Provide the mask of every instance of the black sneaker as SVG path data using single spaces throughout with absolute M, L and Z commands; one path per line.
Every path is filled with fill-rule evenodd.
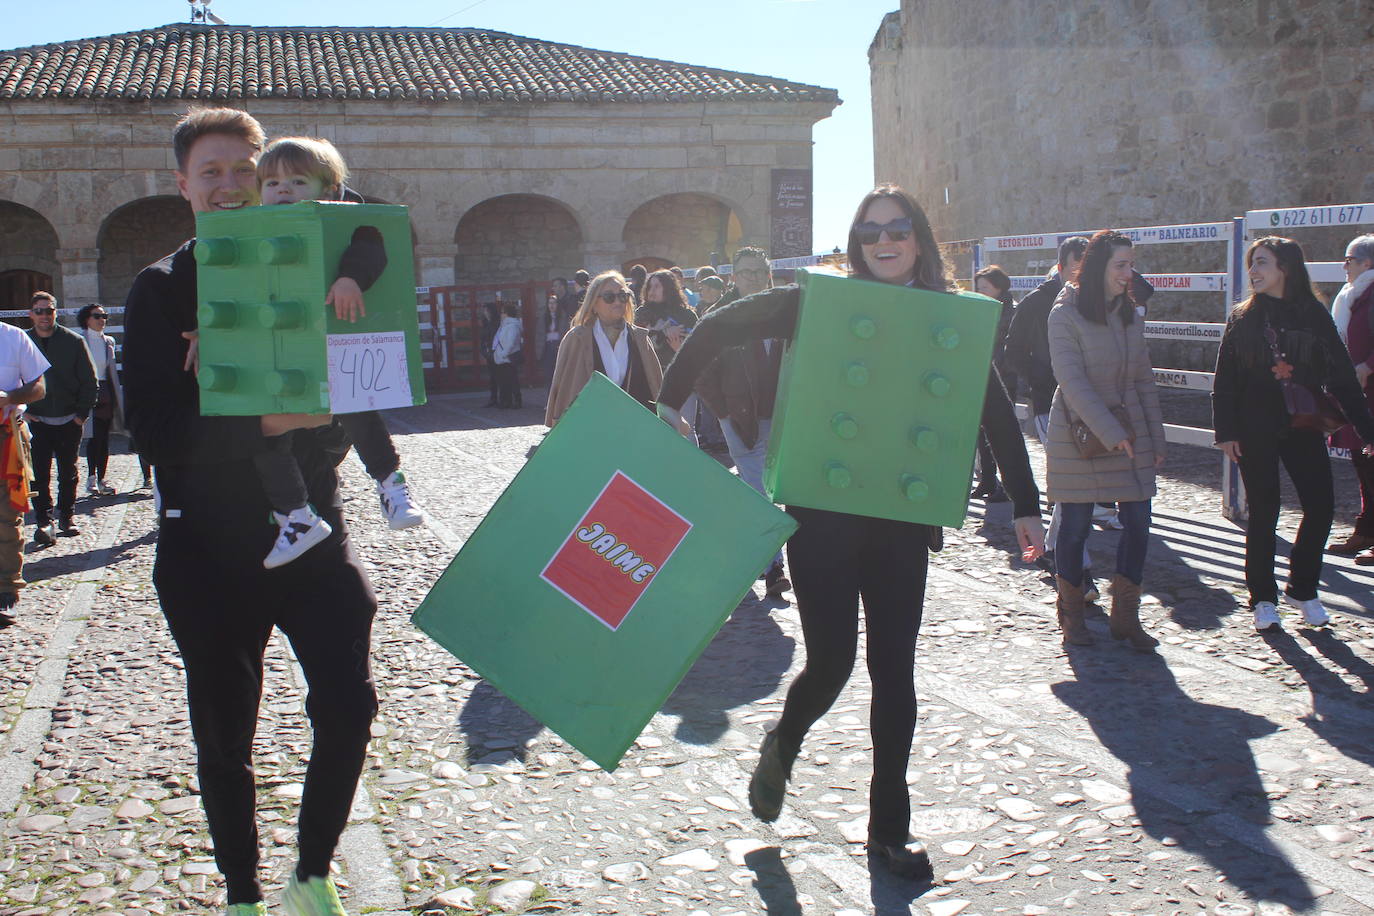
M 909 880 L 928 882 L 934 880 L 933 868 L 926 850 L 918 844 L 913 844 L 911 840 L 904 844 L 882 844 L 871 839 L 865 844 L 870 861 L 876 861 L 890 873 L 897 877 Z
M 781 563 L 776 563 L 767 570 L 764 578 L 766 596 L 772 598 L 782 598 L 785 591 L 790 590 L 792 586 L 789 579 L 785 576 L 783 567 Z
M 12 612 L 17 602 L 18 596 L 16 592 L 4 592 L 0 594 L 0 629 L 10 626 L 18 622 Z
M 34 537 L 34 541 L 37 545 L 44 546 L 50 546 L 56 544 L 56 527 L 49 521 L 44 521 L 35 526 Z
M 767 732 L 760 748 L 760 757 L 750 781 L 748 794 L 751 809 L 755 816 L 766 822 L 775 821 L 780 814 L 791 770 L 799 749 L 784 748 L 775 730 Z

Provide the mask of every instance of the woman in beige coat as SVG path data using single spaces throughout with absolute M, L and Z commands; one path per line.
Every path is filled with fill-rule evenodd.
M 1132 242 L 1122 233 L 1108 230 L 1093 235 L 1076 278 L 1060 292 L 1048 321 L 1051 362 L 1058 387 L 1051 407 L 1047 447 L 1048 497 L 1063 507 L 1056 549 L 1059 618 L 1065 645 L 1090 645 L 1094 642 L 1084 623 L 1083 552 L 1096 502 L 1117 502 L 1122 529 L 1112 584 L 1111 635 L 1142 651 L 1152 651 L 1158 642 L 1144 631 L 1138 618 L 1157 467 L 1163 464 L 1166 449 L 1159 401 L 1142 327 L 1129 291 L 1134 264 Z
M 583 301 L 558 349 L 547 403 L 545 424 L 553 427 L 595 372 L 603 373 L 648 409 L 652 410 L 662 385 L 662 369 L 646 329 L 633 326 L 634 306 L 627 282 L 619 272 L 609 271 L 596 276 L 588 286 Z

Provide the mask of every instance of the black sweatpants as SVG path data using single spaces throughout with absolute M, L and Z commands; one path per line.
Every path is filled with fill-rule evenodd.
M 1323 554 L 1334 516 L 1334 493 L 1332 472 L 1325 439 L 1315 431 L 1293 430 L 1280 439 L 1242 439 L 1239 464 L 1249 505 L 1249 517 L 1246 533 L 1245 570 L 1251 605 L 1262 601 L 1277 602 L 1278 595 L 1274 572 L 1276 531 L 1280 508 L 1279 464 L 1287 469 L 1302 506 L 1302 518 L 1290 554 L 1286 593 L 1298 600 L 1308 600 L 1317 596 Z
M 910 801 L 905 775 L 916 721 L 915 646 L 921 620 L 928 560 L 929 528 L 924 525 L 789 506 L 787 510 L 800 524 L 787 545 L 788 565 L 803 629 L 807 661 L 789 690 L 777 732 L 785 743 L 798 747 L 811 725 L 829 709 L 850 677 L 857 651 L 859 598 L 863 599 L 867 639 L 867 665 L 873 688 L 870 721 L 874 750 L 874 771 L 870 789 L 869 838 L 883 844 L 905 843 L 909 833 Z
M 517 361 L 512 361 L 502 364 L 493 364 L 493 369 L 497 383 L 497 402 L 500 407 L 518 407 L 522 405 L 522 400 Z
M 57 513 L 62 518 L 68 518 L 74 513 L 78 478 L 78 463 L 82 426 L 74 421 L 53 425 L 35 419 L 30 421 L 31 444 L 34 478 L 32 505 L 36 521 L 40 525 L 51 519 L 53 506 L 51 488 L 52 465 L 55 458 L 57 466 Z
M 378 411 L 365 411 L 360 413 L 340 414 L 337 418 L 357 452 L 369 476 L 378 481 L 385 480 L 400 468 L 400 458 L 384 420 Z
M 307 876 L 326 875 L 337 841 L 344 828 L 364 761 L 377 699 L 369 664 L 370 633 L 377 601 L 349 543 L 338 506 L 316 505 L 335 530 L 329 539 L 290 564 L 270 571 L 260 565 L 277 530 L 267 523 L 267 503 L 251 460 L 182 467 L 160 463 L 157 475 L 162 511 L 153 577 L 165 617 L 184 661 L 191 726 L 197 749 L 200 786 L 218 867 L 226 878 L 229 904 L 261 900 L 252 749 L 263 682 L 263 653 L 274 626 L 287 636 L 309 684 L 306 707 L 314 738 L 299 819 L 300 872 Z
M 254 456 L 254 461 L 262 486 L 274 510 L 285 515 L 304 506 L 308 500 L 306 485 L 294 453 L 295 430 L 275 436 L 264 436 L 264 448 Z M 365 411 L 360 413 L 342 414 L 335 417 L 348 438 L 335 437 L 343 452 L 336 456 L 341 461 L 350 444 L 355 448 L 369 475 L 378 481 L 385 480 L 400 467 L 400 459 L 384 421 L 378 411 Z

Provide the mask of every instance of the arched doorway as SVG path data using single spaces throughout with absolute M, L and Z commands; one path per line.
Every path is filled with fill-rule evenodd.
M 59 241 L 55 229 L 41 214 L 25 206 L 8 201 L 0 201 L 0 309 L 27 309 L 32 293 L 38 290 L 51 291 L 61 299 L 61 271 L 57 256 Z
M 575 216 L 566 206 L 550 198 L 526 194 L 510 194 L 489 199 L 478 204 L 464 214 L 455 230 L 456 258 L 456 282 L 461 285 L 545 283 L 557 276 L 571 277 L 581 265 L 582 233 Z
M 657 260 L 687 268 L 712 263 L 712 254 L 718 261 L 727 260 L 744 235 L 739 219 L 729 206 L 708 195 L 696 193 L 675 193 L 653 199 L 636 208 L 627 219 L 622 234 L 628 256 L 626 265 Z
M 194 215 L 186 201 L 175 196 L 160 196 L 142 199 L 123 205 L 107 217 L 99 233 L 99 297 L 108 306 L 122 306 L 135 277 L 143 268 L 173 252 L 195 233 Z

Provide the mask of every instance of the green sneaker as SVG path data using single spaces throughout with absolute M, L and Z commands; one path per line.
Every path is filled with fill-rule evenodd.
M 283 905 L 289 916 L 347 916 L 338 895 L 332 879 L 328 877 L 312 877 L 302 883 L 293 872 L 283 895 Z
M 227 910 L 226 916 L 267 916 L 268 911 L 264 903 L 260 901 L 253 903 L 241 903 L 230 905 Z

